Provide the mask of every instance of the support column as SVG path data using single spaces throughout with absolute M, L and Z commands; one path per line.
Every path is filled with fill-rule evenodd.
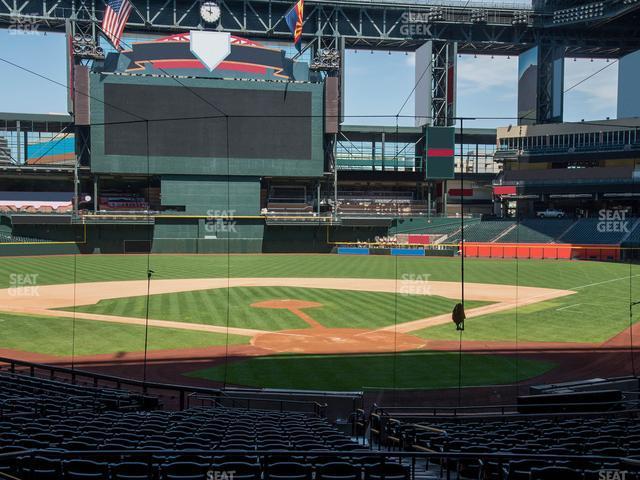
M 98 211 L 99 206 L 98 201 L 98 188 L 99 176 L 95 174 L 93 184 L 93 195 L 94 213 Z
M 442 186 L 443 212 L 442 212 L 444 217 L 447 217 L 447 210 L 448 204 L 447 206 L 448 201 L 447 194 L 447 180 L 444 180 Z
M 21 124 L 20 120 L 16 120 L 16 160 L 19 164 L 23 163 L 21 158 L 22 156 L 22 152 L 21 129 Z M 26 162 L 26 156 L 25 158 L 25 164 Z
M 435 126 L 450 126 L 455 125 L 455 117 L 456 113 L 455 102 L 456 84 L 457 44 L 452 42 L 435 42 L 433 52 L 433 86 L 432 109 L 433 120 L 432 124 Z
M 381 132 L 381 167 L 382 171 L 385 171 L 385 149 L 386 137 L 385 132 Z

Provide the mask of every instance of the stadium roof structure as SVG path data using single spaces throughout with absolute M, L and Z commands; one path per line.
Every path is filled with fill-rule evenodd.
M 638 3 L 607 0 L 592 3 L 535 1 L 534 8 L 525 8 L 509 2 L 469 2 L 433 0 L 422 1 L 402 0 L 308 0 L 305 12 L 305 29 L 302 37 L 307 41 L 318 39 L 330 41 L 341 38 L 347 48 L 413 51 L 427 40 L 456 41 L 460 53 L 515 55 L 533 46 L 547 42 L 567 46 L 566 56 L 573 57 L 609 58 L 622 56 L 640 48 Z M 40 31 L 64 31 L 67 20 L 96 30 L 103 16 L 104 4 L 99 0 L 26 0 L 20 3 L 0 2 L 0 28 L 18 28 L 26 22 Z M 283 17 L 293 3 L 289 0 L 218 0 L 223 16 L 214 28 L 256 39 L 289 40 L 291 35 Z M 199 2 L 187 2 L 183 0 L 132 0 L 133 10 L 126 27 L 127 32 L 153 34 L 176 33 L 205 28 L 199 15 Z M 421 28 L 408 28 L 417 25 Z
M 11 131 L 19 130 L 23 132 L 27 131 L 48 132 L 56 133 L 73 123 L 72 117 L 67 114 L 44 114 L 18 113 L 0 112 L 0 130 Z

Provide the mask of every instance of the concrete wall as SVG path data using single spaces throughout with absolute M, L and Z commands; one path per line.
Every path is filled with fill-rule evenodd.
M 375 237 L 389 234 L 388 227 L 352 227 L 317 225 L 292 225 L 280 226 L 266 225 L 262 218 L 240 218 L 220 224 L 203 218 L 166 218 L 157 218 L 154 226 L 125 224 L 87 225 L 85 238 L 85 225 L 64 225 L 32 226 L 28 229 L 20 229 L 38 241 L 21 243 L 0 243 L 0 256 L 56 255 L 61 254 L 128 254 L 149 252 L 159 254 L 166 253 L 201 254 L 212 253 L 329 253 L 340 242 L 373 242 Z M 19 230 L 14 226 L 14 235 Z
M 166 175 L 161 178 L 162 205 L 166 207 L 177 206 L 185 207 L 184 214 L 189 215 L 205 215 L 213 217 L 258 215 L 260 211 L 260 179 L 255 177 L 199 176 L 177 175 Z

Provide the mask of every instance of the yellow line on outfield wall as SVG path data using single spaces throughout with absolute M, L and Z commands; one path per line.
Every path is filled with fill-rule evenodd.
M 273 215 L 174 215 L 170 214 L 129 216 L 113 214 L 107 214 L 103 215 L 89 215 L 81 219 L 114 219 L 141 218 L 145 219 L 154 218 L 189 219 L 207 219 L 211 220 L 220 219 L 265 219 L 263 220 L 274 219 L 309 220 L 315 220 L 324 223 L 333 223 L 333 217 L 301 216 Z

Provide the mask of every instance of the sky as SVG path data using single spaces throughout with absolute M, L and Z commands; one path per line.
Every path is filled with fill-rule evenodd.
M 8 30 L 0 30 L 0 76 L 3 87 L 0 91 L 0 112 L 61 113 L 66 112 L 66 74 L 65 39 L 62 34 L 26 34 Z M 413 125 L 414 119 L 402 117 L 414 114 L 414 99 L 411 92 L 415 84 L 415 56 L 411 54 L 349 50 L 345 59 L 345 112 L 348 124 L 395 125 L 398 114 L 398 125 Z M 467 117 L 491 117 L 495 118 L 465 122 L 468 127 L 486 127 L 505 126 L 516 123 L 518 58 L 463 55 L 458 58 L 458 94 L 457 115 Z M 565 121 L 593 120 L 616 117 L 617 65 L 613 61 L 567 58 L 565 62 L 565 91 L 606 65 L 602 72 L 567 92 L 565 98 Z M 5 63 L 1 59 L 5 59 L 61 84 L 59 85 Z

